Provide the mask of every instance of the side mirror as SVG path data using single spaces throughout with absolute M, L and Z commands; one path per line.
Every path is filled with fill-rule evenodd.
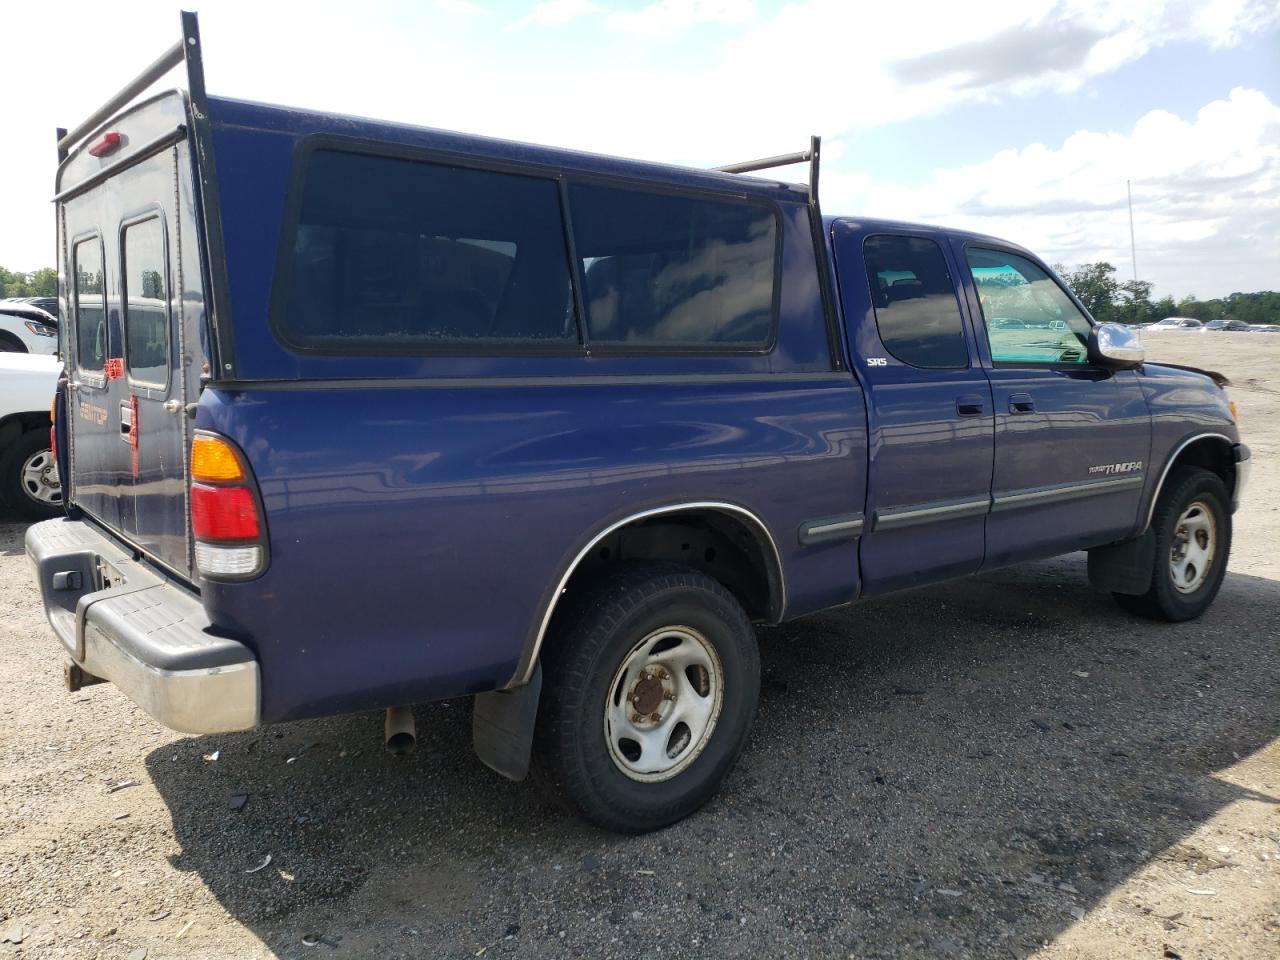
M 1101 323 L 1094 326 L 1089 334 L 1088 353 L 1091 361 L 1101 366 L 1116 369 L 1126 369 L 1138 366 L 1145 360 L 1145 354 L 1140 332 L 1135 328 L 1120 324 L 1110 323 Z

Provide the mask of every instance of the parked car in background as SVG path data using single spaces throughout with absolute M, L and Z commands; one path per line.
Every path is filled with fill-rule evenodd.
M 0 505 L 28 517 L 51 517 L 62 513 L 62 491 L 58 472 L 51 448 L 50 411 L 62 365 L 55 357 L 8 352 L 0 354 Z
M 1182 317 L 1167 317 L 1154 323 L 1143 325 L 1143 329 L 1164 330 L 1203 330 L 1203 324 L 1198 319 Z
M 1249 326 L 1249 331 L 1260 333 L 1280 333 L 1280 324 L 1253 324 Z
M 29 353 L 51 355 L 57 353 L 58 339 L 57 321 L 54 316 L 34 305 L 5 301 L 0 303 L 0 352 Z
M 0 310 L 8 305 L 23 306 L 33 306 L 44 311 L 56 319 L 59 314 L 58 301 L 56 297 L 12 297 L 10 298 L 0 299 Z
M 1251 330 L 1250 325 L 1242 321 L 1223 319 L 1219 320 L 1210 321 L 1203 326 L 1206 331 L 1247 332 Z

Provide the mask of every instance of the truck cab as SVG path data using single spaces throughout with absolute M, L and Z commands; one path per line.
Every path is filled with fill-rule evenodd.
M 628 833 L 659 828 L 691 813 L 713 796 L 747 743 L 761 679 L 753 627 L 1024 560 L 1088 549 L 1090 580 L 1137 614 L 1176 622 L 1201 614 L 1225 576 L 1232 517 L 1250 462 L 1222 385 L 1200 372 L 1146 363 L 1134 331 L 1097 323 L 1034 253 L 995 238 L 908 223 L 824 216 L 818 204 L 819 140 L 801 153 L 702 171 L 207 96 L 196 17 L 184 13 L 182 38 L 150 71 L 61 140 L 57 190 L 64 365 L 55 404 L 55 439 L 68 515 L 30 528 L 26 545 L 72 688 L 107 680 L 171 728 L 204 734 L 344 712 L 386 709 L 388 742 L 412 741 L 411 704 L 470 696 L 476 754 L 499 774 L 520 780 L 536 765 L 557 797 L 595 824 Z M 188 87 L 133 104 L 134 94 L 182 62 Z M 750 175 L 798 161 L 810 165 L 807 185 Z

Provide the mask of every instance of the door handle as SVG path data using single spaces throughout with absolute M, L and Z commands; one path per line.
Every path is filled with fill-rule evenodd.
M 164 402 L 164 409 L 168 412 L 173 413 L 177 413 L 183 409 L 183 404 L 178 398 L 172 398 Z
M 956 399 L 956 405 L 957 413 L 961 416 L 981 416 L 984 410 L 984 404 L 982 398 L 977 396 L 963 396 Z
M 1009 395 L 1009 410 L 1010 414 L 1031 413 L 1035 412 L 1035 402 L 1031 394 L 1021 393 Z
M 120 404 L 120 430 L 121 438 L 129 443 L 133 425 L 132 408 L 132 404 L 128 401 L 122 401 Z

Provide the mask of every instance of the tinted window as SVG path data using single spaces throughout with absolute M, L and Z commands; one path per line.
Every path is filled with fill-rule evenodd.
M 649 348 L 760 349 L 772 338 L 777 226 L 773 210 L 762 205 L 666 195 L 607 187 L 576 185 L 570 189 L 576 251 L 583 261 L 589 338 L 591 342 Z
M 1086 363 L 1090 323 L 1059 285 L 1040 267 L 1019 255 L 978 247 L 968 247 L 966 253 L 981 305 L 993 361 L 1017 363 Z
M 968 350 L 964 339 L 962 316 L 942 250 L 934 241 L 919 237 L 873 236 L 864 242 L 864 258 L 881 341 L 889 352 L 904 363 L 923 368 L 963 368 L 968 366 Z
M 97 236 L 77 241 L 73 250 L 73 266 L 75 277 L 75 294 L 77 361 L 79 368 L 84 371 L 100 371 L 104 369 L 108 346 L 105 303 L 105 288 L 101 242 Z
M 553 181 L 411 161 L 318 150 L 308 162 L 283 311 L 283 326 L 288 339 L 301 345 L 359 353 L 512 343 L 559 345 L 576 343 L 577 333 L 557 186 Z
M 152 218 L 126 227 L 123 233 L 124 322 L 126 347 L 125 358 L 129 374 L 133 379 L 163 385 L 167 383 L 169 364 L 169 342 L 168 303 L 166 285 L 166 255 L 164 226 L 159 218 Z

